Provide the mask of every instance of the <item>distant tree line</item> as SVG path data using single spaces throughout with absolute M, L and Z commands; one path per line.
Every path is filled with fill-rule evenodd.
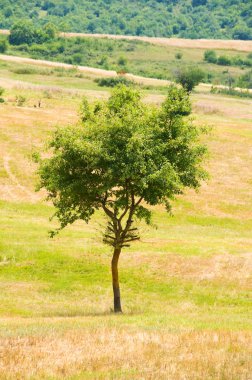
M 56 25 L 59 30 L 66 31 L 97 33 L 107 33 L 131 35 L 162 36 L 170 37 L 174 36 L 186 38 L 211 38 L 252 40 L 252 0 L 140 0 L 136 1 L 124 0 L 99 0 L 95 1 L 89 0 L 32 0 L 28 1 L 18 0 L 0 0 L 0 28 L 11 28 L 13 24 L 23 18 L 27 18 L 34 21 L 38 25 L 44 27 L 48 22 Z

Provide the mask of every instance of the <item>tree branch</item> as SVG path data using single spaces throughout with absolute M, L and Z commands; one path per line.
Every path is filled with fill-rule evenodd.
M 143 195 L 142 198 L 141 196 L 137 202 L 136 201 L 136 206 L 138 206 L 141 202 L 143 199 Z
M 107 238 L 114 240 L 115 240 L 115 237 L 113 237 L 109 235 L 105 234 L 104 237 Z
M 104 211 L 106 214 L 107 215 L 108 215 L 113 221 L 117 218 L 115 217 L 113 212 L 107 208 L 104 202 L 102 202 L 102 207 Z
M 121 215 L 119 219 L 120 223 L 124 217 L 127 213 L 129 209 L 129 195 L 127 187 L 128 183 L 128 180 L 125 181 L 126 198 L 126 206 L 124 211 Z
M 119 218 L 120 223 L 124 217 L 127 213 L 129 209 L 129 208 L 128 204 L 125 208 L 124 212 L 123 212 Z

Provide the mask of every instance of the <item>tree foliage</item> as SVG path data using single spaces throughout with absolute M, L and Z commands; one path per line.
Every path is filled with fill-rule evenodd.
M 0 54 L 2 54 L 6 52 L 8 47 L 8 45 L 6 39 L 0 39 Z
M 242 74 L 244 75 L 241 75 L 238 81 L 238 87 L 244 87 L 250 89 L 252 89 L 252 70 L 248 71 L 249 72 Z
M 4 103 L 4 98 L 1 96 L 4 94 L 5 90 L 3 87 L 0 87 L 0 103 Z
M 133 1 L 127 0 L 123 1 L 117 0 L 32 0 L 28 1 L 18 0 L 1 0 L 0 9 L 0 28 L 9 28 L 20 19 L 28 17 L 38 25 L 43 26 L 50 21 L 59 27 L 63 24 L 67 26 L 64 30 L 77 32 L 144 35 L 151 36 L 176 36 L 186 38 L 214 38 L 225 39 L 230 38 L 247 40 L 252 39 L 251 31 L 252 25 L 251 0 L 145 0 Z
M 40 188 L 46 188 L 49 198 L 56 208 L 55 216 L 59 219 L 61 229 L 79 219 L 89 222 L 96 210 L 102 209 L 107 218 L 107 226 L 104 232 L 104 242 L 114 248 L 112 263 L 113 283 L 115 299 L 115 311 L 121 311 L 118 276 L 117 265 L 121 249 L 140 237 L 135 222 L 138 218 L 149 224 L 151 220 L 151 211 L 148 206 L 164 204 L 167 210 L 171 210 L 171 200 L 186 188 L 199 188 L 201 180 L 206 179 L 206 173 L 201 165 L 207 148 L 199 142 L 201 129 L 193 125 L 189 119 L 184 119 L 191 113 L 191 105 L 187 92 L 172 86 L 168 90 L 168 96 L 160 108 L 156 108 L 145 105 L 141 100 L 139 91 L 125 86 L 116 87 L 108 102 L 98 102 L 91 104 L 84 98 L 81 108 L 81 121 L 79 126 L 57 129 L 50 143 L 51 157 L 39 161 Z
M 19 45 L 26 44 L 30 45 L 35 44 L 42 44 L 47 41 L 53 40 L 56 34 L 56 30 L 54 26 L 49 23 L 45 25 L 43 29 L 35 27 L 34 23 L 30 20 L 21 20 L 13 25 L 10 31 L 9 42 L 13 45 Z
M 204 78 L 205 74 L 201 69 L 196 67 L 191 67 L 193 68 L 186 68 L 178 69 L 175 73 L 175 78 L 176 82 L 182 85 L 182 86 L 188 93 L 192 91 L 196 85 L 197 86 Z

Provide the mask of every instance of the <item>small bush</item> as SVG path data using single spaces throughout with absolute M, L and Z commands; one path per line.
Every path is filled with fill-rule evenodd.
M 130 86 L 134 85 L 134 82 L 124 77 L 122 77 L 118 76 L 120 77 L 104 78 L 95 79 L 95 82 L 98 83 L 99 86 L 104 87 L 114 87 L 120 84 L 127 85 L 125 86 Z
M 17 74 L 26 75 L 35 74 L 36 72 L 37 71 L 33 68 L 27 67 L 23 67 L 25 68 L 16 68 L 11 70 L 13 73 Z
M 230 57 L 224 55 L 218 56 L 220 57 L 217 56 L 215 51 L 213 50 L 206 50 L 204 54 L 204 61 L 215 64 L 226 66 L 231 66 L 229 65 L 244 67 L 242 66 L 252 67 L 252 60 L 251 62 L 252 57 L 252 53 L 248 54 L 247 59 L 244 59 L 244 58 L 240 56 Z
M 133 45 L 131 44 L 127 46 L 126 51 L 129 52 L 135 51 L 136 48 L 134 44 Z
M 52 92 L 48 90 L 45 90 L 43 93 L 44 97 L 48 99 L 52 99 L 53 95 L 52 97 Z
M 48 53 L 48 49 L 46 45 L 33 44 L 33 45 L 29 47 L 29 51 L 34 57 L 35 58 L 39 56 L 41 57 L 42 56 L 46 56 Z
M 211 89 L 211 93 L 216 94 L 222 94 L 226 95 L 235 96 L 243 98 L 251 98 L 252 100 L 252 93 L 247 90 L 243 91 L 241 91 L 234 89 L 220 88 L 212 87 Z
M 16 105 L 20 107 L 24 105 L 26 101 L 26 97 L 21 95 L 17 95 L 16 98 Z
M 82 54 L 78 53 L 77 53 L 73 55 L 72 58 L 74 64 L 80 65 L 82 62 Z
M 1 96 L 2 96 L 5 90 L 2 86 L 1 88 L 0 86 L 0 103 L 4 103 L 5 101 Z
M 26 44 L 20 44 L 22 45 L 15 46 L 15 51 L 17 51 L 20 52 L 18 51 L 25 52 L 29 52 L 29 46 Z
M 121 58 L 120 56 L 117 62 L 119 66 L 126 66 L 127 64 L 127 59 L 126 58 L 121 56 Z
M 224 56 L 219 56 L 217 60 L 217 64 L 220 65 L 226 66 L 230 66 L 232 63 L 231 59 L 229 57 L 222 55 Z
M 181 60 L 183 56 L 184 55 L 180 52 L 179 52 L 175 54 L 175 58 L 178 60 Z
M 217 61 L 217 56 L 215 51 L 213 50 L 206 50 L 204 54 L 204 61 L 205 61 L 209 63 L 216 63 Z
M 108 57 L 105 55 L 103 55 L 99 61 L 98 60 L 97 64 L 103 66 L 107 66 L 108 64 Z
M 233 64 L 236 66 L 243 66 L 252 67 L 252 61 L 248 59 L 244 59 L 239 56 L 237 56 L 233 58 L 232 63 Z
M 249 88 L 247 89 L 252 89 L 252 70 L 249 71 L 239 77 L 238 82 L 238 87 Z
M 8 45 L 6 40 L 4 39 L 2 40 L 0 40 L 0 53 L 3 54 L 7 51 L 7 49 Z

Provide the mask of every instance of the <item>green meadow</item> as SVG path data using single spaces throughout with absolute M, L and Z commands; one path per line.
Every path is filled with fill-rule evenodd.
M 231 76 L 235 84 L 241 84 L 239 78 L 251 71 L 252 64 L 251 55 L 246 51 L 237 51 L 230 49 L 221 49 L 216 42 L 215 52 L 217 57 L 223 57 L 230 62 L 221 64 L 212 63 L 204 61 L 204 54 L 207 49 L 202 43 L 200 48 L 190 48 L 175 46 L 162 46 L 147 42 L 134 40 L 115 40 L 107 38 L 77 37 L 67 38 L 60 38 L 41 44 L 33 44 L 31 45 L 23 44 L 19 46 L 9 45 L 6 54 L 37 59 L 44 59 L 50 61 L 63 62 L 74 65 L 80 65 L 93 67 L 120 72 L 126 72 L 142 76 L 163 79 L 174 80 L 176 71 L 188 67 L 200 67 L 205 73 L 204 81 L 215 85 L 220 84 L 227 85 Z M 240 87 L 245 87 L 243 83 Z
M 58 224 L 56 220 L 49 221 L 55 210 L 45 199 L 45 193 L 35 193 L 36 167 L 30 158 L 32 152 L 41 148 L 57 125 L 66 126 L 77 122 L 80 102 L 84 95 L 90 100 L 108 98 L 110 89 L 99 87 L 92 76 L 84 75 L 75 70 L 70 71 L 6 62 L 0 64 L 0 83 L 5 89 L 3 96 L 5 102 L 0 105 L 1 122 L 0 127 L 0 226 L 0 379 L 178 379 L 247 380 L 251 378 L 252 278 L 252 154 L 252 100 L 211 94 L 207 88 L 199 86 L 192 95 L 194 122 L 212 127 L 207 139 L 209 157 L 205 165 L 211 176 L 198 193 L 189 191 L 173 202 L 173 216 L 168 215 L 162 207 L 153 208 L 154 215 L 153 226 L 139 225 L 141 240 L 123 251 L 119 264 L 123 315 L 112 314 L 112 292 L 110 267 L 111 249 L 103 245 L 101 232 L 105 222 L 102 213 L 96 213 L 89 225 L 79 222 L 66 229 L 52 240 L 47 233 Z M 142 88 L 142 93 L 147 102 L 159 105 L 165 95 L 165 88 L 154 87 Z M 23 104 L 17 103 L 21 95 L 24 99 Z M 30 74 L 23 74 L 23 69 L 30 70 Z

